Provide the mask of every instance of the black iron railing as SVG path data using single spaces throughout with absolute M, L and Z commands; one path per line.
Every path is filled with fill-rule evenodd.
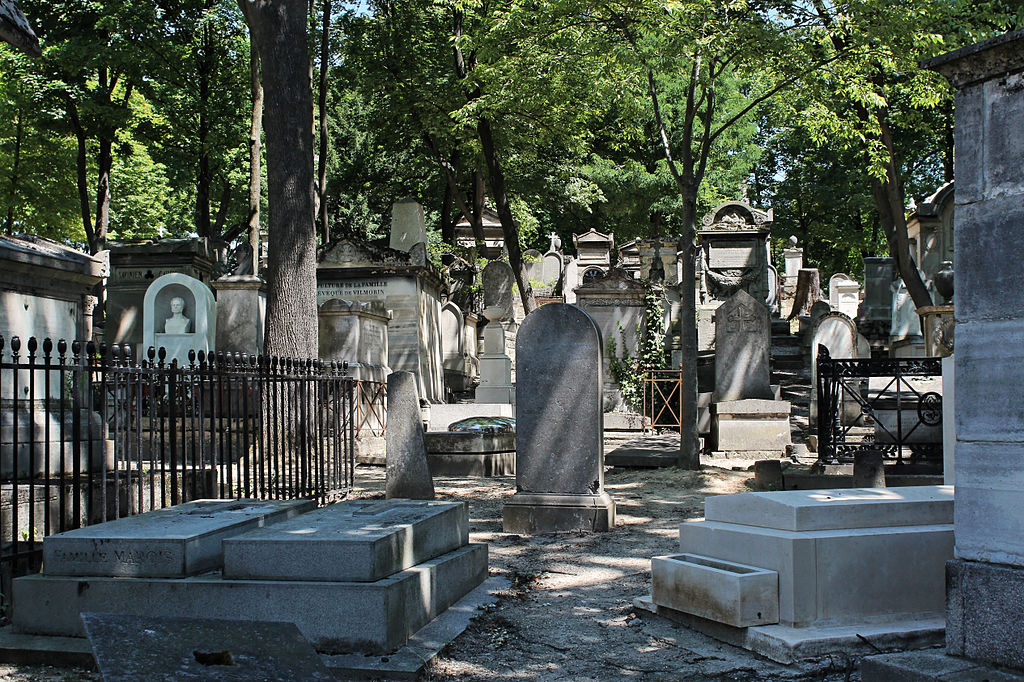
M 942 458 L 941 428 L 942 418 L 942 395 L 939 391 L 922 390 L 922 379 L 941 378 L 941 358 L 834 359 L 824 346 L 819 346 L 817 360 L 817 399 L 818 459 L 827 462 L 850 462 L 858 451 L 874 450 L 899 463 L 926 464 L 941 468 Z
M 86 343 L 29 339 L 23 346 L 18 337 L 0 340 L 0 560 L 5 578 L 37 568 L 43 536 L 199 498 L 315 499 L 322 504 L 346 496 L 353 484 L 356 412 L 355 383 L 340 363 L 235 354 L 190 352 L 187 364 L 167 363 L 165 349 L 151 350 L 137 363 L 129 349 Z

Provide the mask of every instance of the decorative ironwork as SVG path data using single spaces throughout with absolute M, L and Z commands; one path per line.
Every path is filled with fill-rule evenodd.
M 818 458 L 822 461 L 851 461 L 858 451 L 869 449 L 882 452 L 884 456 L 899 463 L 924 463 L 941 468 L 941 444 L 924 438 L 925 427 L 930 428 L 940 425 L 942 420 L 942 395 L 932 391 L 921 391 L 914 379 L 941 377 L 941 358 L 927 358 L 833 359 L 824 345 L 818 347 L 817 364 L 817 426 L 819 439 Z M 861 434 L 860 440 L 854 439 L 854 428 L 873 427 L 873 433 Z
M 643 383 L 644 394 L 643 403 L 644 429 L 670 429 L 681 432 L 682 418 L 682 390 L 681 386 L 682 374 L 681 369 L 654 369 L 648 368 Z
M 315 360 L 190 351 L 187 364 L 167 363 L 165 349 L 151 349 L 137 362 L 130 348 L 89 343 L 29 339 L 24 348 L 19 337 L 0 338 L 0 562 L 4 579 L 38 569 L 44 536 L 203 497 L 276 499 L 311 498 L 322 504 L 344 497 L 353 486 L 356 412 L 355 385 L 344 365 Z M 378 400 L 366 399 L 369 414 L 376 415 Z

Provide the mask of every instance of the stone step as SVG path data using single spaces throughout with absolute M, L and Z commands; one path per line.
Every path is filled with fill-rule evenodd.
M 283 521 L 315 508 L 315 503 L 307 500 L 271 501 L 240 500 L 200 500 L 123 518 L 46 537 L 43 544 L 44 573 L 53 576 L 94 576 L 180 578 L 219 568 L 222 561 L 222 540 L 255 528 Z
M 226 579 L 372 582 L 438 557 L 468 543 L 468 511 L 465 503 L 398 499 L 381 501 L 348 501 L 315 510 L 292 519 L 231 538 L 224 542 L 224 575 Z
M 471 544 L 376 582 L 339 582 L 228 580 L 216 573 L 181 579 L 155 578 L 80 578 L 64 576 L 33 575 L 15 579 L 13 593 L 15 631 L 22 633 L 81 637 L 85 635 L 80 616 L 82 612 L 122 613 L 143 616 L 291 622 L 322 652 L 384 654 L 404 645 L 412 634 L 482 582 L 487 576 L 487 544 Z

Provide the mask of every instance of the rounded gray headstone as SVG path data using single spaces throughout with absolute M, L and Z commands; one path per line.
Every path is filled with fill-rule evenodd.
M 513 308 L 513 299 L 515 284 L 515 275 L 510 265 L 502 261 L 491 261 L 484 269 L 482 273 L 482 282 L 485 307 L 500 307 L 504 312 L 501 319 L 511 319 Z
M 597 324 L 585 311 L 571 304 L 553 303 L 542 306 L 527 316 L 519 330 L 516 342 L 517 364 L 517 487 L 522 493 L 598 494 L 603 491 L 602 337 Z

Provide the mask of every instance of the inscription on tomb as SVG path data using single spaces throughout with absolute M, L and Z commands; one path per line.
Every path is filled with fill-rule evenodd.
M 756 256 L 756 252 L 753 244 L 748 246 L 736 247 L 711 247 L 709 255 L 709 266 L 716 269 L 739 268 L 753 267 L 757 265 Z
M 383 279 L 373 279 L 371 280 L 363 280 L 320 283 L 317 288 L 317 301 L 318 305 L 327 300 L 338 298 L 346 300 L 384 297 L 387 293 L 387 281 Z

